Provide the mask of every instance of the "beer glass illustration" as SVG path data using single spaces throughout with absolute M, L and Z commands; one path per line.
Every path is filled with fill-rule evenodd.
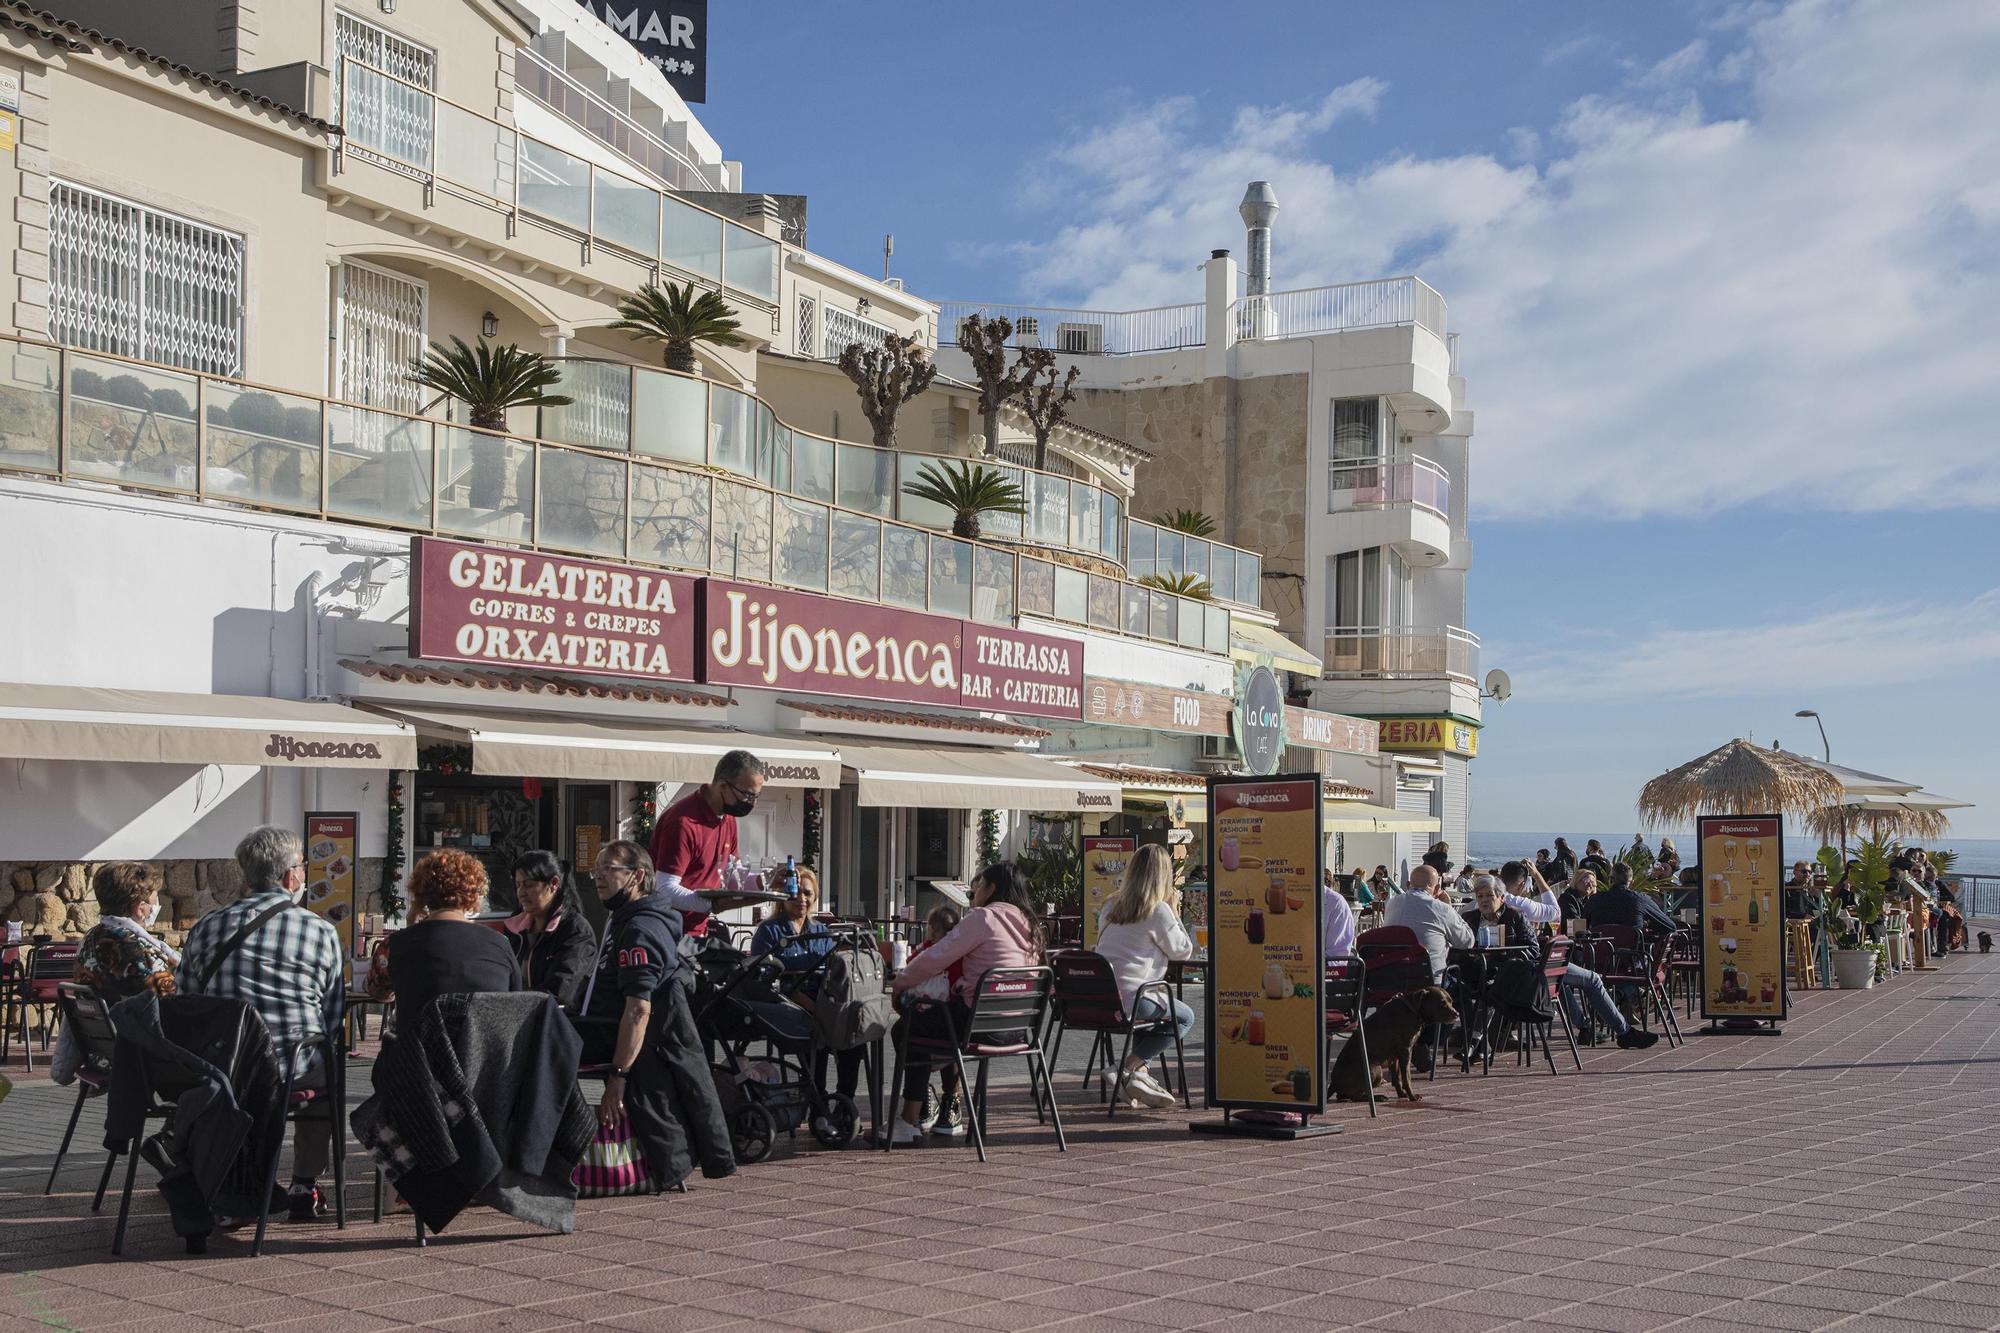
M 1734 838 L 1728 838 L 1723 841 L 1723 850 L 1726 863 L 1725 869 L 1730 873 L 1734 874 L 1738 843 Z
M 1762 838 L 1752 838 L 1745 841 L 1744 848 L 1748 858 L 1751 874 L 1754 881 L 1758 876 L 1764 844 Z

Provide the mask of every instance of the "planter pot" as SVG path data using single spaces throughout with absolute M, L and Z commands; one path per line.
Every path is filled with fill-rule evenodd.
M 1831 955 L 1835 977 L 1839 987 L 1845 989 L 1863 989 L 1872 987 L 1875 979 L 1875 953 L 1870 950 L 1834 950 Z

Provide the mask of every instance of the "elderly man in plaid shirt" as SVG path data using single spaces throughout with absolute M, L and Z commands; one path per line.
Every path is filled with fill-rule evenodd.
M 243 899 L 203 916 L 188 936 L 177 983 L 181 991 L 243 1000 L 260 1015 L 280 1053 L 324 1031 L 324 998 L 341 973 L 342 949 L 337 930 L 323 918 L 299 905 L 307 881 L 301 839 L 289 830 L 262 826 L 244 838 L 234 853 L 247 885 Z M 325 1121 L 301 1121 L 296 1124 L 293 1174 L 288 1194 L 290 1217 L 296 1221 L 312 1220 L 326 1211 L 317 1180 L 330 1164 L 331 1138 Z M 293 1072 L 297 1088 L 325 1088 L 327 1074 L 316 1049 L 301 1053 Z M 263 917 L 224 957 L 230 941 Z

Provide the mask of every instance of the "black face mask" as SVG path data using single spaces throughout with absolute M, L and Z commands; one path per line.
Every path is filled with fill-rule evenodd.
M 742 818 L 750 815 L 754 812 L 756 801 L 738 798 L 725 803 L 722 812 L 727 815 L 736 818 Z

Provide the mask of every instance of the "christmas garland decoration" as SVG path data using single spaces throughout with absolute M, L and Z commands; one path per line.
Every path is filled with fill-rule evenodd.
M 993 865 L 1000 859 L 999 818 L 996 810 L 982 810 L 979 815 L 978 828 L 978 864 L 982 867 Z
M 822 795 L 818 790 L 808 789 L 804 795 L 804 813 L 800 860 L 804 866 L 818 870 L 823 836 L 823 822 Z
M 448 776 L 472 772 L 471 746 L 448 743 L 438 743 L 419 747 L 419 769 Z
M 639 784 L 635 790 L 632 800 L 632 813 L 631 817 L 632 839 L 643 847 L 650 847 L 657 814 L 658 784 Z
M 401 774 L 392 771 L 387 789 L 386 852 L 379 898 L 382 914 L 386 917 L 400 917 L 404 911 L 405 903 L 399 890 L 406 838 L 406 815 Z

